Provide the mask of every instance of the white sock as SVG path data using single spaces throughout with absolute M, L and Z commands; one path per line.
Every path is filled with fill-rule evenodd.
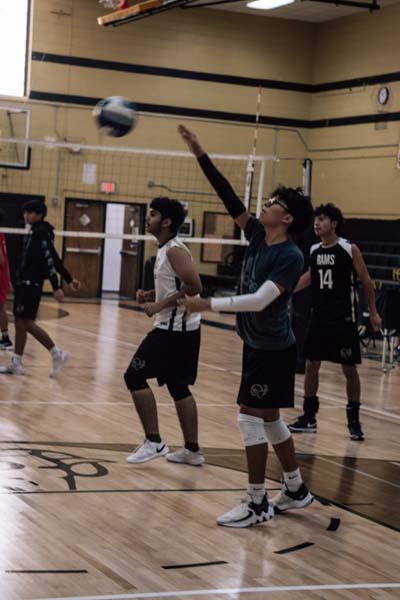
M 256 504 L 261 504 L 266 492 L 265 491 L 265 485 L 264 483 L 260 483 L 258 484 L 248 484 L 247 494 L 251 497 L 252 501 Z
M 299 467 L 295 470 L 290 472 L 284 472 L 284 480 L 286 485 L 289 490 L 290 491 L 294 492 L 298 490 L 303 482 Z
M 22 355 L 19 355 L 14 353 L 12 357 L 12 361 L 14 364 L 18 364 L 18 365 L 22 363 Z
M 60 350 L 57 346 L 52 346 L 54 347 L 50 349 L 50 353 L 53 358 L 57 358 L 60 354 L 61 351 Z

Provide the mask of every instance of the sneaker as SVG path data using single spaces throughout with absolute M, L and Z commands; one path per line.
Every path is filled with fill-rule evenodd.
M 146 438 L 142 445 L 138 446 L 133 453 L 126 458 L 127 462 L 132 464 L 148 462 L 149 461 L 166 455 L 169 453 L 169 449 L 164 441 L 159 442 L 152 442 Z
M 21 375 L 25 374 L 25 370 L 21 363 L 17 363 L 12 361 L 9 364 L 4 366 L 0 366 L 0 374 L 14 374 Z
M 311 433 L 317 433 L 317 422 L 315 417 L 309 417 L 304 414 L 296 419 L 292 424 L 288 425 L 289 430 L 293 433 L 298 433 L 302 432 Z
M 356 422 L 349 425 L 348 426 L 351 441 L 352 440 L 359 441 L 363 441 L 364 439 L 364 435 L 361 428 L 361 424 L 358 422 Z
M 0 350 L 6 351 L 10 351 L 13 349 L 13 345 L 10 339 L 4 339 L 0 340 Z
M 174 452 L 166 454 L 167 461 L 175 463 L 187 464 L 195 466 L 202 466 L 205 462 L 204 456 L 201 450 L 195 452 L 191 451 L 186 448 L 182 448 Z
M 294 493 L 287 488 L 286 483 L 283 483 L 281 491 L 271 500 L 271 504 L 277 514 L 287 511 L 287 510 L 304 508 L 311 504 L 314 498 L 304 483 L 302 483 L 298 490 Z
M 224 514 L 216 519 L 217 524 L 226 527 L 238 528 L 251 527 L 249 526 L 260 524 L 273 518 L 274 514 L 274 509 L 269 503 L 266 495 L 261 503 L 262 504 L 255 504 L 248 494 L 246 498 L 239 505 L 235 507 L 230 511 Z
M 60 352 L 55 358 L 54 356 L 52 360 L 53 362 L 53 366 L 52 370 L 49 375 L 50 378 L 55 378 L 60 372 L 65 365 L 68 360 L 70 359 L 71 355 L 69 352 L 61 351 Z

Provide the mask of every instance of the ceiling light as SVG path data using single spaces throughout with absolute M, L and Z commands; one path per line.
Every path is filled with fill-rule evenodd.
M 248 2 L 246 6 L 252 9 L 269 10 L 273 9 L 293 3 L 296 0 L 253 0 L 255 1 Z

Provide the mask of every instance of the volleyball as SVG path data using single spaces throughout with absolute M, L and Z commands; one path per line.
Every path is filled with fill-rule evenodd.
M 98 127 L 107 135 L 114 137 L 121 137 L 126 135 L 135 127 L 138 117 L 136 106 L 134 102 L 125 98 L 117 96 L 113 96 L 99 101 L 93 110 L 93 116 Z

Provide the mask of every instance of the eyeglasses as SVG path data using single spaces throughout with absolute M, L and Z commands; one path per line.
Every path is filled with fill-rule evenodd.
M 265 204 L 266 207 L 270 207 L 275 204 L 279 205 L 282 208 L 286 211 L 289 212 L 288 206 L 282 201 L 278 198 L 270 198 Z

